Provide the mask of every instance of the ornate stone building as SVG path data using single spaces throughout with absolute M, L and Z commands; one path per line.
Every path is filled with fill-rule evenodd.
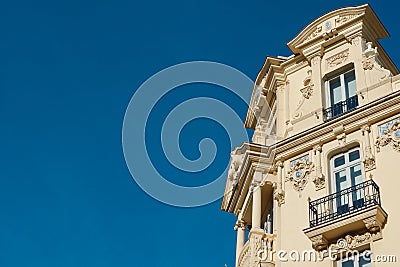
M 335 10 L 315 20 L 301 31 L 288 45 L 293 54 L 288 57 L 268 57 L 257 77 L 244 127 L 255 129 L 251 143 L 245 143 L 231 152 L 231 162 L 221 209 L 237 215 L 237 222 L 234 228 L 237 232 L 236 267 L 267 266 L 331 266 L 342 267 L 397 266 L 396 263 L 379 262 L 374 258 L 380 255 L 397 255 L 400 235 L 400 212 L 397 199 L 400 184 L 396 167 L 400 160 L 400 78 L 399 71 L 379 43 L 380 39 L 387 38 L 389 34 L 369 5 Z M 319 258 L 315 260 L 303 258 L 304 251 L 314 251 Z M 359 252 L 349 257 L 348 251 Z M 373 254 L 365 258 L 366 250 Z M 333 251 L 331 257 L 326 251 Z

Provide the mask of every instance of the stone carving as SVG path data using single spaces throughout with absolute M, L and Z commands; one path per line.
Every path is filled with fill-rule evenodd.
M 319 27 L 316 27 L 313 31 L 306 39 L 306 41 L 307 41 L 311 40 L 315 38 L 322 33 L 322 26 L 317 26 Z
M 367 229 L 373 232 L 379 231 L 381 227 L 381 224 L 377 221 L 375 217 L 372 217 L 368 218 L 363 220 L 363 221 Z
M 366 233 L 359 235 L 352 236 L 350 235 L 346 235 L 345 238 L 347 244 L 347 248 L 352 249 L 359 247 L 359 246 L 364 244 L 369 243 L 372 237 L 371 233 L 367 232 Z
M 315 236 L 310 238 L 310 239 L 312 243 L 312 246 L 315 250 L 320 251 L 326 249 L 328 245 L 328 241 L 325 239 L 323 235 L 319 235 Z
M 358 248 L 371 242 L 371 240 L 376 240 L 378 236 L 378 235 L 369 232 L 365 232 L 365 233 L 354 235 L 347 235 L 343 237 L 345 238 L 338 239 L 338 241 L 330 245 L 330 249 L 333 250 L 339 251 L 344 250 L 353 250 Z M 339 241 L 343 241 L 339 244 L 338 246 Z
M 365 155 L 363 160 L 365 171 L 369 171 L 375 168 L 376 167 L 375 158 L 372 151 L 370 141 L 370 129 L 369 125 L 364 125 L 361 127 L 361 131 L 365 139 Z
M 278 206 L 280 206 L 285 203 L 285 192 L 281 189 L 276 189 L 274 193 L 274 199 L 278 202 Z
M 322 149 L 321 145 L 317 145 L 315 146 L 314 146 L 313 150 L 316 156 L 315 158 L 316 160 L 315 164 L 316 166 L 316 174 L 313 180 L 314 183 L 316 187 L 316 190 L 319 190 L 325 188 L 325 178 L 322 172 L 322 168 L 321 155 Z
M 313 181 L 315 185 L 317 191 L 318 190 L 325 188 L 325 178 L 323 174 L 321 174 L 319 175 L 314 177 Z
M 381 147 L 385 146 L 390 145 L 395 151 L 400 152 L 400 118 L 395 120 L 394 120 L 383 125 L 379 127 L 380 134 L 375 143 L 378 152 L 380 152 Z
M 371 58 L 369 59 L 364 59 L 362 63 L 363 65 L 363 69 L 366 70 L 372 70 L 374 66 L 374 61 L 373 63 Z
M 339 146 L 345 145 L 346 143 L 346 134 L 344 133 L 342 133 L 336 136 L 336 137 L 338 141 Z
M 229 169 L 228 174 L 228 182 L 230 182 L 231 187 L 235 186 L 238 182 L 239 178 L 239 171 L 244 155 L 240 153 L 240 148 L 236 147 L 231 153 L 231 160 Z
M 363 159 L 364 166 L 366 171 L 371 171 L 369 170 L 375 169 L 376 165 L 375 160 L 375 158 L 371 155 L 368 156 Z
M 310 162 L 309 157 L 310 156 L 306 155 L 296 160 L 292 161 L 290 165 L 290 169 L 286 178 L 285 181 L 289 181 L 293 183 L 293 188 L 297 191 L 299 192 L 303 190 L 306 185 L 307 184 L 310 173 L 314 170 L 314 163 Z
M 336 26 L 337 26 L 341 25 L 345 23 L 358 16 L 360 14 L 351 14 L 347 15 L 340 15 L 336 20 L 335 18 Z
M 297 119 L 301 117 L 302 115 L 302 113 L 301 108 L 304 103 L 306 99 L 308 99 L 312 96 L 313 92 L 314 84 L 311 79 L 312 79 L 312 70 L 308 70 L 308 74 L 304 81 L 303 82 L 304 87 L 300 89 L 301 94 L 302 92 L 303 97 L 299 101 L 293 115 L 293 119 Z
M 317 55 L 313 57 L 311 61 L 314 66 L 318 64 L 320 62 L 321 56 L 319 55 Z
M 386 79 L 386 78 L 391 76 L 391 72 L 381 66 L 378 61 L 378 56 L 379 54 L 377 50 L 377 47 L 373 48 L 372 46 L 372 42 L 367 42 L 365 51 L 363 53 L 363 59 L 362 63 L 363 65 L 363 69 L 367 71 L 371 71 L 375 69 L 379 71 L 383 74 L 380 78 L 382 80 Z
M 300 90 L 302 94 L 305 99 L 309 99 L 312 96 L 313 92 L 314 85 L 311 80 L 312 76 L 312 70 L 308 70 L 308 75 L 304 81 L 303 80 L 304 87 L 301 89 Z
M 250 252 L 250 243 L 248 240 L 244 246 L 241 253 L 240 254 L 238 260 L 238 267 L 242 267 L 249 266 Z
M 250 241 L 251 261 L 252 265 L 250 266 L 257 266 L 257 265 L 260 261 L 260 259 L 258 257 L 258 252 L 263 249 L 263 239 L 264 231 L 261 229 L 258 230 L 254 229 L 255 230 L 252 229 L 250 234 L 249 237 Z
M 327 66 L 331 68 L 335 67 L 347 61 L 347 60 L 349 56 L 349 50 L 346 50 L 333 56 L 327 59 L 326 60 Z
M 352 45 L 359 46 L 361 37 L 361 34 L 357 34 L 350 36 L 348 39 L 349 41 Z

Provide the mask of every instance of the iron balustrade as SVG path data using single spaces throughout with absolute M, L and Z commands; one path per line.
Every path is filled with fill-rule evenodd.
M 310 227 L 314 227 L 324 223 L 332 221 L 354 213 L 361 210 L 377 205 L 381 205 L 379 188 L 373 180 L 369 180 L 345 189 L 321 198 L 310 202 L 309 205 L 309 221 Z
M 357 95 L 355 95 L 343 101 L 339 102 L 330 107 L 323 110 L 323 113 L 325 120 L 329 120 L 345 113 L 350 111 L 354 109 L 358 106 L 358 99 Z

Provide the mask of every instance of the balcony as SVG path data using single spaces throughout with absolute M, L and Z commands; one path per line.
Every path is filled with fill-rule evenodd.
M 330 120 L 332 119 L 348 112 L 355 109 L 358 105 L 358 99 L 357 95 L 355 95 L 343 101 L 339 102 L 335 104 L 331 107 L 324 109 L 323 112 L 324 119 L 325 121 Z
M 373 232 L 379 232 L 386 222 L 387 214 L 381 207 L 380 191 L 378 185 L 372 180 L 367 181 L 335 193 L 310 202 L 309 205 L 309 228 L 303 230 L 313 243 L 313 247 L 317 250 L 321 250 L 326 248 L 328 244 L 334 242 L 343 235 L 350 232 L 368 231 Z

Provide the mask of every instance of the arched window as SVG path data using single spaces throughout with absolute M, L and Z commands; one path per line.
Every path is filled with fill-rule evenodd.
M 361 167 L 360 151 L 359 147 L 357 147 L 336 155 L 331 158 L 331 189 L 332 193 L 338 193 L 334 204 L 335 206 L 335 210 L 339 215 L 361 207 L 364 205 L 364 193 L 363 188 L 357 189 L 356 185 L 363 182 L 362 168 Z

